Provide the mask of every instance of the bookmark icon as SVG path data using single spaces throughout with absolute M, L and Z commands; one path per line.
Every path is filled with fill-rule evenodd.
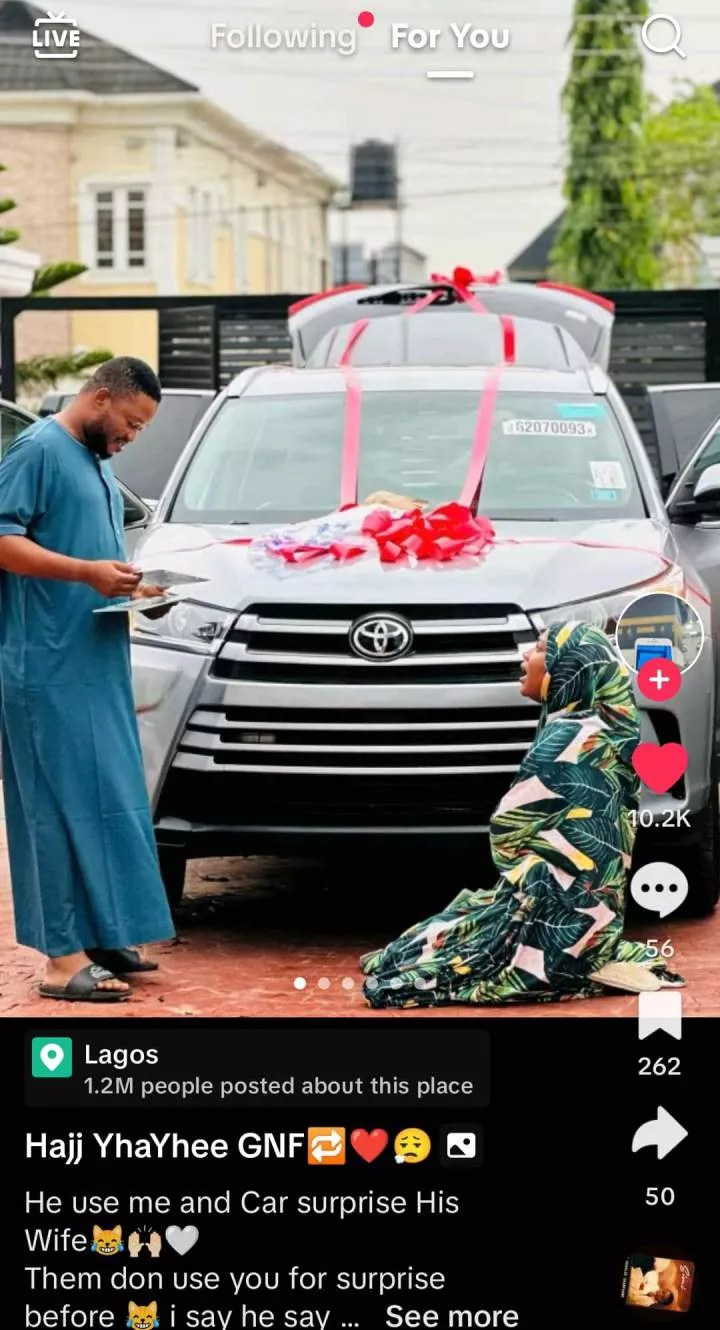
M 638 1011 L 638 1036 L 641 1041 L 658 1031 L 663 1031 L 676 1040 L 682 1040 L 682 995 L 680 991 L 670 990 L 661 990 L 656 992 L 647 992 L 639 994 Z

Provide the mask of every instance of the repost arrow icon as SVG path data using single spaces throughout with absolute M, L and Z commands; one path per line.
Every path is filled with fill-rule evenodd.
M 663 1159 L 677 1147 L 688 1135 L 687 1130 L 668 1112 L 663 1108 L 659 1106 L 657 1117 L 644 1123 L 635 1133 L 632 1145 L 632 1152 L 635 1153 L 647 1147 L 656 1147 L 658 1159 Z
M 311 1149 L 311 1153 L 318 1163 L 325 1157 L 334 1157 L 341 1153 L 343 1142 L 342 1136 L 335 1129 L 331 1133 L 316 1137 L 313 1142 Z

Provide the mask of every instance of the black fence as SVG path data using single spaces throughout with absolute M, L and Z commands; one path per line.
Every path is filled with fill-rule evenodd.
M 9 298 L 0 301 L 0 392 L 5 399 L 14 400 L 17 391 L 15 322 L 19 314 L 28 311 L 45 315 L 53 312 L 96 311 L 151 311 L 158 315 L 158 370 L 164 387 L 219 390 L 244 369 L 264 363 L 289 362 L 290 342 L 287 329 L 288 306 L 304 296 L 293 294 L 251 296 L 183 297 L 74 297 L 55 295 L 46 300 Z
M 287 330 L 287 308 L 303 294 L 274 295 L 202 297 L 68 297 L 56 294 L 46 301 L 11 299 L 0 301 L 0 364 L 2 396 L 13 400 L 16 394 L 15 320 L 21 312 L 150 310 L 158 314 L 158 368 L 164 387 L 219 390 L 243 369 L 263 363 L 282 363 L 290 360 L 290 343 Z M 720 288 L 680 291 L 606 293 L 616 304 L 616 318 L 612 345 L 611 374 L 627 402 L 654 462 L 657 451 L 652 414 L 644 391 L 650 384 L 720 382 Z
M 657 475 L 663 474 L 654 414 L 645 389 L 654 385 L 713 382 L 720 383 L 720 288 L 679 291 L 629 292 L 603 292 L 616 304 L 616 316 L 612 339 L 610 372 L 632 415 Z

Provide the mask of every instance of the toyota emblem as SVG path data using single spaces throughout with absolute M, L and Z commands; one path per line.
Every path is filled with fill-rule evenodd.
M 398 616 L 373 614 L 356 621 L 350 631 L 350 644 L 353 651 L 363 658 L 374 661 L 385 661 L 398 659 L 410 650 L 413 640 L 412 628 L 408 622 Z

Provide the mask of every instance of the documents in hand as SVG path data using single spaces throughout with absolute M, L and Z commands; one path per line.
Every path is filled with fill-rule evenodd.
M 148 571 L 142 570 L 141 584 L 169 589 L 185 585 L 205 582 L 209 579 L 188 574 L 161 569 Z
M 170 590 L 178 587 L 206 582 L 209 579 L 182 573 L 161 569 L 157 570 L 143 571 L 140 585 L 155 586 Z M 109 604 L 93 611 L 96 613 L 143 611 L 165 605 L 169 607 L 178 601 L 178 596 L 165 595 L 152 597 L 129 599 Z
M 176 596 L 164 595 L 154 597 L 132 598 L 112 603 L 94 610 L 94 614 L 117 612 L 121 611 L 128 612 L 143 611 L 162 606 L 169 607 L 178 603 L 180 598 Z

